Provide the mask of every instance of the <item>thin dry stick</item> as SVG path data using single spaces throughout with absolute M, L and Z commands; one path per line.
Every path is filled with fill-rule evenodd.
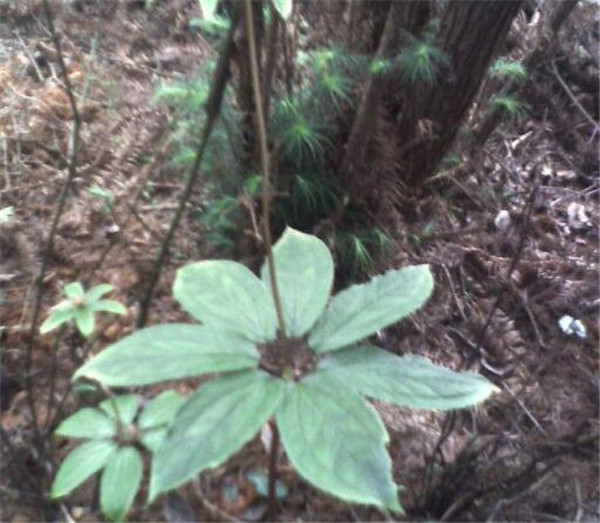
M 599 123 L 595 121 L 592 117 L 578 100 L 569 88 L 569 87 L 560 75 L 556 66 L 555 61 L 552 61 L 552 67 L 553 73 L 556 78 L 563 89 L 576 106 L 587 121 L 591 124 L 594 129 L 594 132 L 597 132 L 600 125 Z
M 193 164 L 190 170 L 187 182 L 181 195 L 175 214 L 153 265 L 146 292 L 140 303 L 140 309 L 137 324 L 138 329 L 144 327 L 147 321 L 149 309 L 153 294 L 173 239 L 184 213 L 186 206 L 201 170 L 201 165 L 205 150 L 220 112 L 221 105 L 226 85 L 229 78 L 229 64 L 234 51 L 235 45 L 233 36 L 239 19 L 237 8 L 233 15 L 227 42 L 219 59 L 215 73 L 214 78 L 206 105 L 207 118 Z
M 32 416 L 32 421 L 35 439 L 40 452 L 42 452 L 43 445 L 32 388 L 31 372 L 33 361 L 32 357 L 36 330 L 41 308 L 44 291 L 43 281 L 54 246 L 54 240 L 57 230 L 58 223 L 65 207 L 68 193 L 77 174 L 77 155 L 79 147 L 79 132 L 81 125 L 81 120 L 72 86 L 62 52 L 60 41 L 54 25 L 54 21 L 48 0 L 43 0 L 43 6 L 49 30 L 56 52 L 61 75 L 72 112 L 72 125 L 67 162 L 67 178 L 61 190 L 51 223 L 50 229 L 43 248 L 40 269 L 35 280 L 36 292 L 32 318 L 25 350 L 25 388 L 27 392 L 28 403 Z

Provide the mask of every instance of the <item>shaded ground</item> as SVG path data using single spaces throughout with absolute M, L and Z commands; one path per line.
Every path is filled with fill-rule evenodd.
M 598 263 L 599 187 L 597 165 L 587 166 L 572 160 L 585 135 L 594 148 L 596 139 L 567 94 L 542 84 L 543 93 L 531 91 L 532 119 L 500 129 L 486 148 L 457 167 L 443 172 L 417 194 L 407 189 L 393 222 L 396 229 L 395 266 L 428 262 L 434 267 L 436 295 L 421 313 L 382 334 L 377 343 L 396 353 L 417 353 L 454 368 L 478 370 L 504 391 L 477 409 L 441 415 L 377 405 L 393 438 L 390 446 L 396 480 L 407 487 L 402 498 L 410 520 L 598 521 Z M 126 319 L 104 318 L 93 341 L 86 346 L 70 329 L 56 342 L 54 336 L 36 336 L 32 355 L 36 410 L 42 427 L 49 416 L 55 424 L 77 406 L 75 398 L 66 394 L 69 377 L 84 358 L 133 330 L 137 303 L 182 186 L 182 177 L 168 165 L 170 113 L 151 102 L 157 84 L 193 74 L 209 54 L 209 44 L 187 27 L 190 18 L 197 15 L 195 2 L 171 1 L 149 13 L 120 3 L 79 11 L 65 6 L 57 20 L 72 80 L 80 94 L 84 121 L 78 179 L 59 226 L 54 255 L 45 279 L 44 318 L 66 282 L 113 283 L 116 298 L 131 307 Z M 0 227 L 0 274 L 2 341 L 2 427 L 8 439 L 3 442 L 0 520 L 31 521 L 41 518 L 31 480 L 48 474 L 32 452 L 32 421 L 24 387 L 25 347 L 42 245 L 65 174 L 70 108 L 58 81 L 56 56 L 40 21 L 41 14 L 23 7 L 9 10 L 0 3 L 0 57 L 0 209 L 14 205 L 15 217 Z M 140 495 L 132 520 L 208 519 L 224 519 L 221 510 L 251 519 L 263 517 L 262 501 L 242 479 L 246 469 L 267 465 L 261 444 L 257 440 L 205 480 L 145 509 Z M 284 520 L 382 520 L 390 517 L 375 510 L 345 505 L 312 490 L 284 466 L 283 475 L 292 491 L 281 507 Z M 174 270 L 185 260 L 202 258 L 208 251 L 201 228 L 190 212 L 178 235 L 151 312 L 150 323 L 188 320 L 169 297 Z M 79 522 L 99 519 L 92 486 L 82 487 L 62 508 Z M 585 338 L 565 334 L 557 323 L 565 314 L 580 320 L 586 328 Z M 509 212 L 510 222 L 504 230 L 493 223 L 501 209 Z M 543 112 L 549 100 L 562 110 L 555 120 Z M 240 487 L 243 494 L 228 501 L 224 493 L 231 484 Z M 68 450 L 59 442 L 52 455 L 57 463 Z M 565 111 L 577 132 L 571 137 L 564 121 Z M 203 199 L 200 187 L 193 201 Z

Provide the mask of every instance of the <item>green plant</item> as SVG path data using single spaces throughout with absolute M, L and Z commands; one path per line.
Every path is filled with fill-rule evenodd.
M 127 313 L 127 309 L 117 301 L 101 298 L 113 290 L 113 286 L 109 284 L 100 284 L 92 288 L 86 293 L 83 286 L 80 282 L 72 282 L 64 286 L 64 293 L 67 298 L 53 307 L 49 316 L 40 327 L 40 333 L 45 334 L 70 321 L 74 320 L 78 330 L 84 337 L 88 337 L 93 333 L 95 326 L 95 312 L 107 312 L 124 315 Z
M 435 36 L 437 29 L 437 20 L 433 19 L 429 24 L 422 39 L 417 39 L 412 35 L 407 33 L 403 33 L 408 43 L 407 47 L 400 53 L 394 61 L 395 68 L 399 69 L 400 75 L 408 84 L 412 85 L 424 83 L 430 86 L 434 84 L 443 67 L 449 67 L 449 57 L 444 51 L 435 45 Z
M 150 451 L 155 451 L 160 445 L 175 417 L 178 410 L 185 401 L 184 397 L 172 391 L 165 391 L 145 405 L 140 415 L 141 397 L 137 395 L 115 396 L 101 402 L 97 408 L 84 408 L 63 421 L 55 431 L 56 436 L 88 440 L 69 453 L 63 461 L 53 483 L 51 496 L 55 499 L 67 495 L 96 473 L 102 471 L 100 486 L 100 507 L 105 516 L 114 521 L 122 521 L 131 507 L 141 484 L 143 472 L 143 463 L 141 453 L 136 446 L 142 445 Z
M 490 102 L 491 105 L 500 109 L 512 120 L 519 120 L 525 117 L 528 113 L 528 105 L 511 96 L 502 96 L 498 95 L 493 97 Z
M 520 82 L 527 80 L 527 71 L 521 63 L 517 61 L 512 61 L 505 58 L 500 58 L 495 61 L 489 71 L 490 76 L 501 78 L 506 78 L 513 79 Z
M 283 19 L 286 20 L 289 18 L 292 13 L 293 7 L 293 0 L 272 0 L 273 5 Z
M 374 505 L 399 512 L 401 508 L 391 470 L 391 461 L 385 447 L 390 440 L 380 418 L 364 397 L 416 408 L 446 410 L 474 405 L 488 397 L 497 388 L 481 376 L 470 372 L 456 373 L 416 356 L 398 356 L 361 341 L 420 308 L 431 294 L 434 280 L 427 265 L 388 271 L 365 284 L 352 286 L 329 299 L 334 275 L 333 261 L 327 247 L 315 237 L 288 228 L 273 250 L 286 336 L 279 331 L 268 269 L 263 266 L 260 280 L 247 268 L 235 262 L 214 260 L 190 264 L 178 270 L 173 290 L 174 297 L 201 325 L 174 324 L 153 326 L 134 333 L 101 352 L 75 373 L 74 380 L 86 378 L 109 387 L 139 386 L 215 373 L 219 376 L 199 387 L 175 415 L 172 427 L 153 455 L 149 499 L 182 485 L 204 471 L 216 468 L 254 436 L 273 417 L 288 457 L 298 473 L 317 488 L 347 501 Z
M 114 203 L 115 199 L 113 193 L 109 190 L 103 188 L 99 186 L 92 186 L 88 191 L 92 196 L 99 200 L 102 204 L 103 211 L 106 213 L 111 213 L 114 209 Z
M 354 231 L 350 230 L 338 232 L 335 243 L 338 258 L 341 266 L 349 271 L 350 275 L 354 278 L 368 274 L 374 268 L 374 256 L 387 254 L 391 246 L 391 239 L 379 228 L 364 228 Z
M 302 109 L 298 101 L 292 101 L 285 98 L 277 104 L 273 121 L 273 133 L 277 138 L 279 152 L 295 167 L 301 169 L 312 165 L 319 164 L 322 160 L 327 146 L 331 145 L 326 136 L 323 128 L 310 118 L 310 113 Z

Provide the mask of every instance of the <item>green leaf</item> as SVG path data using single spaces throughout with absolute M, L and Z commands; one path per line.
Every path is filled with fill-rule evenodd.
M 71 306 L 70 308 L 66 308 L 62 310 L 54 310 L 50 315 L 42 324 L 40 327 L 40 333 L 45 334 L 55 329 L 59 326 L 65 323 L 74 318 L 75 314 L 75 309 Z
M 106 312 L 123 315 L 127 315 L 127 308 L 120 303 L 114 300 L 109 300 L 103 299 L 90 304 L 90 309 L 94 311 L 101 312 Z
M 375 399 L 402 406 L 432 410 L 446 410 L 471 406 L 483 401 L 498 389 L 484 377 L 472 372 L 455 372 L 449 369 L 435 365 L 427 359 L 419 356 L 406 356 L 400 357 L 379 348 L 371 346 L 360 346 L 337 351 L 323 358 L 316 373 L 345 384 L 360 393 Z
M 103 296 L 113 291 L 114 287 L 112 285 L 104 283 L 97 285 L 92 288 L 87 292 L 86 297 L 90 303 L 99 300 Z
M 268 474 L 261 470 L 250 470 L 246 475 L 247 480 L 253 484 L 257 494 L 268 499 Z M 289 494 L 289 490 L 285 483 L 277 479 L 275 492 L 276 499 L 281 500 L 285 499 Z
M 99 408 L 103 410 L 109 416 L 115 420 L 119 420 L 123 424 L 127 426 L 132 424 L 135 417 L 140 407 L 140 396 L 133 394 L 117 396 L 102 401 L 99 405 Z
M 312 327 L 324 310 L 330 295 L 334 274 L 333 260 L 325 244 L 314 236 L 305 234 L 288 227 L 273 249 L 276 271 L 276 275 L 283 308 L 287 337 L 301 337 Z M 270 277 L 266 261 L 262 269 L 262 279 L 270 287 Z
M 166 435 L 168 429 L 172 424 L 178 411 L 186 401 L 185 397 L 171 390 L 167 390 L 155 398 L 146 405 L 138 421 L 138 426 L 142 432 L 141 440 L 148 449 L 152 451 L 156 451 Z
M 350 502 L 370 504 L 400 512 L 397 488 L 392 479 L 391 461 L 385 447 L 389 440 L 382 422 L 374 409 L 363 398 L 324 376 L 315 373 L 298 382 L 289 382 L 283 400 L 276 417 L 282 440 L 288 457 L 299 474 L 316 487 L 328 493 Z
M 433 288 L 433 279 L 428 265 L 419 265 L 391 271 L 376 277 L 364 284 L 352 286 L 334 296 L 324 313 L 311 332 L 308 344 L 317 352 L 325 352 L 341 348 L 358 341 L 397 321 L 420 308 L 430 296 Z
M 77 307 L 74 311 L 74 316 L 77 327 L 80 332 L 83 336 L 87 338 L 93 333 L 95 325 L 94 313 L 92 309 L 86 306 L 87 307 Z
M 199 0 L 199 4 L 202 11 L 202 14 L 205 19 L 211 20 L 215 18 L 218 4 L 219 0 Z
M 83 408 L 63 421 L 56 430 L 55 434 L 59 436 L 75 438 L 91 438 L 95 439 L 102 438 L 110 438 L 116 434 L 116 426 L 114 420 L 110 419 L 107 415 L 95 408 Z
M 103 514 L 113 521 L 124 521 L 127 513 L 131 507 L 141 483 L 143 471 L 143 463 L 139 452 L 131 446 L 121 448 L 110 457 L 102 474 L 100 486 L 100 503 Z
M 79 282 L 72 282 L 64 286 L 64 293 L 67 297 L 72 299 L 83 298 L 85 295 L 85 291 L 82 284 Z
M 80 368 L 74 375 L 74 379 L 86 377 L 96 380 L 109 387 L 147 385 L 163 381 L 174 380 L 216 372 L 238 370 L 257 366 L 260 357 L 253 344 L 231 333 L 221 333 L 207 327 L 181 324 L 169 324 L 149 327 L 136 332 L 104 350 Z
M 110 440 L 92 440 L 78 447 L 69 454 L 62 463 L 53 483 L 51 495 L 54 499 L 65 496 L 98 471 L 103 468 L 110 457 L 118 448 L 117 444 Z
M 219 378 L 204 385 L 193 395 L 178 413 L 173 426 L 167 437 L 157 451 L 153 462 L 150 489 L 150 500 L 154 499 L 161 493 L 174 488 L 188 481 L 204 470 L 217 467 L 255 435 L 274 412 L 280 400 L 283 384 L 281 380 L 272 378 L 262 371 L 247 371 Z
M 256 342 L 266 342 L 274 339 L 277 325 L 276 314 L 267 287 L 247 268 L 239 263 L 221 260 L 214 260 L 190 264 L 178 270 L 173 289 L 173 295 L 186 311 L 198 320 L 212 327 L 239 333 Z
M 293 9 L 293 0 L 272 0 L 273 4 L 275 8 L 283 19 L 287 20 L 291 14 Z

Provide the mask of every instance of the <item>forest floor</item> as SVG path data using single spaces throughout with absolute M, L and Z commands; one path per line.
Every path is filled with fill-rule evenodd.
M 405 196 L 407 212 L 396 224 L 403 231 L 394 250 L 393 266 L 430 262 L 437 283 L 432 301 L 414 317 L 384 332 L 377 343 L 393 352 L 421 354 L 450 367 L 480 371 L 500 387 L 502 391 L 477 409 L 446 414 L 411 411 L 377 404 L 389 431 L 395 480 L 406 487 L 402 497 L 408 520 L 477 521 L 599 521 L 598 309 L 600 304 L 598 241 L 600 217 L 598 173 L 578 170 L 560 134 L 565 133 L 564 122 L 534 116 L 500 128 L 477 155 L 464 156 L 461 164 L 439 173 L 434 182 Z M 59 223 L 53 253 L 43 280 L 42 320 L 60 299 L 63 285 L 76 279 L 88 285 L 107 282 L 116 287 L 112 297 L 129 306 L 125 318 L 103 317 L 92 340 L 87 343 L 69 329 L 62 336 L 29 334 L 43 244 L 65 179 L 71 110 L 59 80 L 57 58 L 39 13 L 23 10 L 3 19 L 0 4 L 0 210 L 13 206 L 15 215 L 0 222 L 0 337 L 3 452 L 0 474 L 0 521 L 33 521 L 41 517 L 35 482 L 48 489 L 52 470 L 70 447 L 57 440 L 50 463 L 41 463 L 33 451 L 31 411 L 25 383 L 26 347 L 30 345 L 33 397 L 40 426 L 54 426 L 79 405 L 69 391 L 69 379 L 83 359 L 134 330 L 137 306 L 149 277 L 150 267 L 174 211 L 184 180 L 169 166 L 171 113 L 153 101 L 158 85 L 193 76 L 210 55 L 210 45 L 189 27 L 189 19 L 197 15 L 195 3 L 173 0 L 150 12 L 121 6 L 98 13 L 79 12 L 65 6 L 57 21 L 70 76 L 77 92 L 83 121 L 77 178 Z M 206 475 L 203 485 L 189 486 L 147 508 L 139 495 L 131 520 L 153 521 L 222 520 L 225 513 L 254 522 L 264 516 L 265 503 L 243 476 L 248 469 L 267 467 L 261 441 L 254 441 L 224 466 Z M 318 492 L 297 478 L 289 466 L 281 467 L 291 494 L 281 502 L 282 521 L 365 521 L 391 518 L 372 508 L 348 506 Z M 190 211 L 180 227 L 153 301 L 149 323 L 190 320 L 170 297 L 174 272 L 183 262 L 213 255 L 201 226 Z M 92 522 L 100 518 L 92 483 L 68 498 L 53 517 Z M 566 315 L 580 321 L 585 331 L 563 330 L 558 321 Z M 501 210 L 509 211 L 510 221 L 504 228 L 493 223 Z M 578 121 L 578 110 L 564 93 L 560 98 Z M 192 201 L 202 202 L 201 182 Z

